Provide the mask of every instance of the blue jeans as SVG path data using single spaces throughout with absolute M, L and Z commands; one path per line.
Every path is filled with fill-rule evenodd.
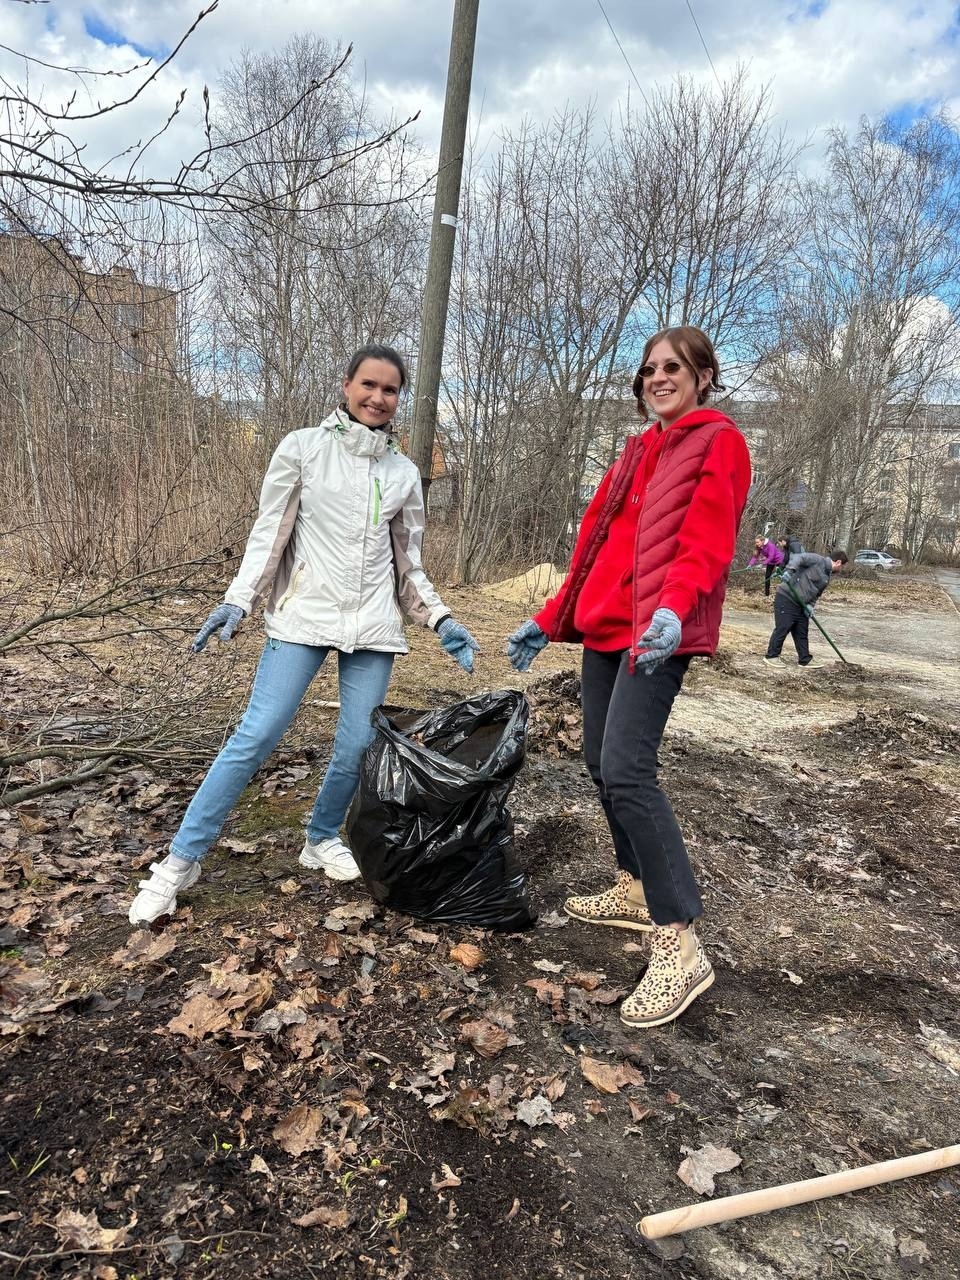
M 250 700 L 235 731 L 216 758 L 190 804 L 171 844 L 171 851 L 185 860 L 200 861 L 218 836 L 226 818 L 255 772 L 273 751 L 293 719 L 307 689 L 329 653 L 330 649 L 269 639 L 259 663 Z M 362 754 L 375 735 L 370 720 L 372 711 L 384 701 L 395 654 L 370 650 L 358 650 L 351 653 L 338 652 L 340 711 L 335 732 L 333 752 L 306 830 L 312 843 L 337 835 L 358 784 Z

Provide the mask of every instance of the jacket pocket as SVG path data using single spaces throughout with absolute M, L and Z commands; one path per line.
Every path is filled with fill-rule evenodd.
M 381 516 L 382 497 L 381 484 L 379 477 L 375 476 L 373 480 L 373 504 L 372 523 L 375 528 L 379 525 Z
M 278 613 L 282 612 L 287 604 L 296 593 L 298 588 L 306 566 L 304 561 L 302 560 L 297 562 L 296 566 L 292 575 L 288 589 L 279 602 L 276 612 Z

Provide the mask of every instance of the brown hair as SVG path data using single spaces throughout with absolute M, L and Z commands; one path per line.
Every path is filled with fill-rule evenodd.
M 359 348 L 352 356 L 347 366 L 344 377 L 348 381 L 352 380 L 364 360 L 369 359 L 380 360 L 390 363 L 396 368 L 400 383 L 400 389 L 404 388 L 408 380 L 406 365 L 402 357 L 394 348 L 381 344 L 372 343 Z
M 705 390 L 698 392 L 697 403 L 702 405 L 711 392 L 726 390 L 720 380 L 720 371 L 717 356 L 711 340 L 700 328 L 688 324 L 663 329 L 649 338 L 644 347 L 640 363 L 641 369 L 648 361 L 650 352 L 655 344 L 664 340 L 670 343 L 679 358 L 693 374 L 696 380 L 702 372 L 710 371 L 711 377 Z M 643 381 L 638 370 L 633 382 L 632 390 L 638 402 L 638 412 L 643 413 Z

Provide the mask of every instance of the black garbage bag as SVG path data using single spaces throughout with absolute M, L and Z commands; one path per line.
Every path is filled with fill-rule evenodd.
M 526 699 L 516 691 L 486 692 L 442 710 L 389 716 L 380 708 L 372 716 L 377 736 L 364 755 L 360 783 L 347 818 L 347 840 L 374 899 L 385 906 L 428 921 L 511 931 L 530 927 L 536 919 L 525 890 L 525 880 L 512 851 L 513 822 L 506 808 L 506 799 L 523 760 L 528 714 Z

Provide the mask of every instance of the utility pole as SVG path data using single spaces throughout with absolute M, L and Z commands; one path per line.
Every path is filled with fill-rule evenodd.
M 420 471 L 425 501 L 430 484 L 442 359 L 456 232 L 472 73 L 479 0 L 455 0 L 439 159 L 439 167 L 421 322 L 419 359 L 417 365 L 414 417 L 410 445 L 410 455 Z

